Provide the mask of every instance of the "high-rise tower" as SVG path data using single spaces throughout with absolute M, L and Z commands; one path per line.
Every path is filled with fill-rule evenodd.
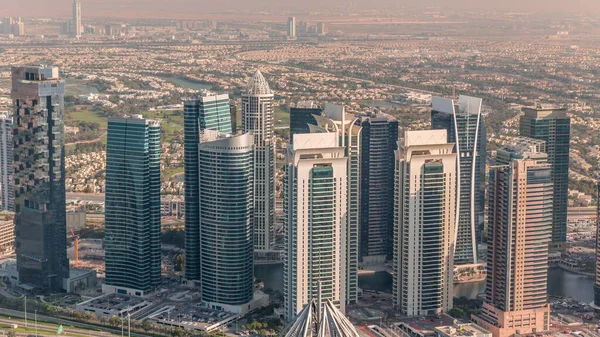
M 456 156 L 453 152 L 454 144 L 447 142 L 446 130 L 406 131 L 403 147 L 396 151 L 395 226 L 393 302 L 395 307 L 404 314 L 410 316 L 438 314 L 452 309 L 453 289 L 453 256 L 456 233 L 456 199 L 457 195 L 456 176 Z
M 289 17 L 288 19 L 287 30 L 288 28 L 287 35 L 288 39 L 296 39 L 296 18 L 294 17 Z
M 284 315 L 288 321 L 297 315 L 305 306 L 318 297 L 330 301 L 344 312 L 346 303 L 346 269 L 347 247 L 346 237 L 347 219 L 347 161 L 344 148 L 339 146 L 337 133 L 320 133 L 318 134 L 295 134 L 293 145 L 288 146 L 285 185 L 285 208 L 286 214 L 285 231 L 284 298 Z
M 130 118 L 110 118 L 108 122 L 106 171 L 105 221 L 106 225 L 106 282 L 103 286 L 103 292 L 127 293 L 138 296 L 143 296 L 150 292 L 160 284 L 161 268 L 161 246 L 160 237 L 161 225 L 160 202 L 160 125 L 158 121 L 144 119 L 141 115 Z
M 64 105 L 65 81 L 59 78 L 58 68 L 43 66 L 22 66 L 12 68 L 12 88 L 11 95 L 14 107 L 13 124 L 13 154 L 15 209 L 15 221 L 17 264 L 20 282 L 36 288 L 41 292 L 54 292 L 63 290 L 63 280 L 69 277 L 69 264 L 66 251 L 66 218 L 64 124 Z
M 260 71 L 256 71 L 242 95 L 242 132 L 254 134 L 255 158 L 254 166 L 255 172 L 255 205 L 254 236 L 254 248 L 255 252 L 272 250 L 274 242 L 274 215 L 275 201 L 274 197 L 275 181 L 275 146 L 274 123 L 275 119 L 274 110 L 274 95 Z
M 198 169 L 199 161 L 198 152 L 201 132 L 206 129 L 227 133 L 232 131 L 229 96 L 225 94 L 219 95 L 203 94 L 184 101 L 184 166 L 185 202 L 185 233 L 186 263 L 185 275 L 188 280 L 200 280 L 200 246 L 199 237 L 200 233 L 199 206 L 199 181 Z
M 596 232 L 597 237 L 596 242 L 596 263 L 594 288 L 594 300 L 592 304 L 597 308 L 600 308 L 600 240 L 597 239 L 600 238 L 600 226 L 598 226 L 600 223 L 600 217 L 597 216 L 597 234 Z M 597 204 L 597 215 L 600 215 L 600 198 Z M 597 184 L 597 191 L 600 192 L 600 180 Z
M 73 11 L 72 16 L 73 14 L 72 23 L 73 27 L 71 31 L 71 32 L 74 36 L 79 37 L 82 35 L 82 31 L 81 10 L 81 0 L 74 0 L 73 3 Z
M 570 119 L 567 115 L 567 109 L 550 107 L 538 106 L 534 108 L 523 108 L 524 115 L 520 119 L 520 135 L 523 136 L 542 140 L 546 142 L 546 152 L 548 155 L 548 161 L 551 166 L 554 189 L 553 203 L 552 244 L 559 245 L 566 242 L 567 232 L 567 216 L 569 169 L 570 129 Z
M 2 210 L 10 211 L 14 211 L 14 187 L 13 164 L 13 128 L 12 117 L 10 117 L 8 113 L 0 114 L 0 199 Z
M 458 200 L 458 225 L 454 261 L 456 265 L 477 263 L 477 255 L 476 251 L 477 241 L 483 227 L 484 217 L 485 191 L 486 140 L 486 129 L 481 111 L 482 99 L 465 96 L 460 96 L 457 103 L 448 98 L 432 97 L 432 130 L 443 129 L 447 131 L 448 143 L 455 143 L 455 152 L 457 156 L 457 184 L 459 191 Z
M 326 103 L 324 108 L 323 115 L 312 115 L 316 123 L 308 125 L 311 133 L 333 133 L 337 135 L 338 146 L 342 147 L 347 158 L 347 211 L 345 232 L 346 248 L 345 285 L 346 303 L 351 304 L 356 302 L 358 298 L 358 273 L 359 249 L 359 231 L 361 204 L 360 177 L 361 177 L 361 133 L 362 127 L 357 124 L 358 117 L 346 114 L 343 106 L 334 104 Z
M 394 176 L 395 162 L 394 152 L 397 148 L 398 138 L 398 121 L 390 116 L 382 114 L 361 117 L 356 123 L 363 126 L 360 139 L 361 143 L 360 169 L 361 175 L 360 189 L 361 193 L 360 230 L 360 256 L 363 264 L 384 264 L 386 259 L 392 257 L 393 253 Z
M 199 179 L 199 212 L 200 234 L 199 238 L 200 248 L 200 277 L 199 288 L 201 289 L 202 299 L 210 308 L 240 313 L 247 311 L 244 305 L 253 300 L 253 239 L 252 235 L 254 216 L 254 153 L 253 138 L 252 134 L 234 135 L 224 134 L 210 130 L 204 130 L 199 147 L 198 175 Z
M 475 322 L 492 332 L 495 337 L 504 337 L 522 334 L 540 333 L 549 329 L 550 319 L 550 308 L 547 301 L 548 245 L 550 240 L 553 211 L 553 192 L 551 166 L 547 161 L 546 154 L 538 152 L 539 144 L 534 142 L 521 141 L 515 146 L 498 150 L 498 155 L 504 158 L 513 158 L 508 165 L 495 166 L 490 172 L 489 211 L 490 230 L 487 255 L 487 275 L 486 298 L 481 314 L 473 317 Z

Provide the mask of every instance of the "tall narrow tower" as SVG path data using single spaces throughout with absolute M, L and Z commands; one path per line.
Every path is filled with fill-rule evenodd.
M 216 95 L 212 94 L 204 94 L 184 100 L 184 173 L 185 195 L 185 275 L 187 280 L 200 281 L 200 244 L 199 237 L 200 233 L 199 194 L 199 153 L 200 135 L 205 130 L 211 130 L 219 132 L 228 133 L 232 132 L 229 99 L 227 94 Z
M 39 292 L 56 292 L 63 290 L 63 280 L 69 277 L 69 264 L 66 251 L 66 219 L 64 123 L 64 105 L 65 81 L 59 78 L 58 68 L 43 66 L 12 67 L 12 88 L 11 95 L 14 107 L 13 136 L 13 155 L 15 206 L 15 241 L 19 281 L 37 288 Z
M 13 128 L 12 117 L 10 117 L 8 113 L 0 114 L 0 201 L 2 210 L 10 211 L 14 211 L 14 187 L 13 164 Z
M 510 160 L 508 164 L 494 167 L 490 172 L 490 187 L 489 210 L 490 233 L 488 242 L 486 299 L 480 314 L 472 317 L 475 322 L 492 332 L 495 337 L 523 334 L 540 333 L 549 329 L 550 319 L 550 308 L 547 302 L 548 244 L 550 240 L 553 215 L 553 184 L 551 176 L 551 166 L 547 161 L 547 154 L 537 152 L 543 146 L 537 139 L 530 142 L 522 139 L 512 147 L 498 150 L 499 164 Z
M 286 258 L 284 268 L 284 314 L 287 321 L 296 316 L 306 305 L 319 298 L 326 301 L 330 301 L 344 312 L 347 299 L 346 274 L 347 244 L 346 240 L 347 216 L 347 192 L 348 184 L 347 159 L 344 148 L 339 145 L 339 136 L 335 133 L 320 133 L 316 134 L 295 134 L 293 144 L 288 147 L 285 186 L 285 199 L 286 215 L 285 236 Z
M 160 208 L 160 125 L 158 121 L 145 119 L 140 115 L 130 118 L 109 118 L 108 125 L 106 171 L 106 241 L 106 282 L 103 286 L 103 292 L 127 293 L 138 296 L 143 296 L 160 284 L 161 267 L 160 238 L 161 223 Z
M 74 0 L 73 5 L 73 11 L 72 26 L 73 24 L 72 34 L 76 36 L 76 37 L 80 37 L 82 35 L 82 31 L 81 10 L 81 0 Z
M 396 152 L 395 225 L 395 234 L 393 299 L 395 307 L 408 316 L 440 314 L 452 308 L 453 291 L 453 256 L 456 233 L 456 156 L 453 152 L 454 143 L 447 143 L 446 130 L 406 131 L 404 145 Z
M 255 193 L 254 248 L 255 252 L 266 251 L 273 249 L 274 239 L 274 215 L 275 201 L 274 197 L 275 181 L 275 161 L 274 110 L 273 106 L 274 100 L 274 95 L 260 71 L 256 71 L 242 96 L 242 132 L 254 134 L 255 158 Z
M 457 162 L 458 210 L 458 226 L 454 259 L 456 265 L 477 263 L 476 245 L 478 235 L 483 227 L 485 195 L 486 133 L 485 125 L 481 111 L 482 99 L 460 95 L 458 102 L 448 99 L 437 97 L 432 97 L 432 129 L 446 129 L 449 143 L 455 143 L 454 151 L 457 155 Z
M 227 310 L 238 313 L 247 313 L 249 303 L 253 297 L 253 249 L 252 224 L 254 220 L 253 206 L 254 184 L 254 174 L 253 165 L 254 155 L 253 138 L 252 134 L 235 135 L 225 134 L 210 130 L 204 130 L 199 147 L 198 175 L 199 179 L 199 231 L 201 278 L 199 285 L 203 300 L 210 308 Z
M 570 117 L 567 116 L 567 109 L 541 106 L 533 108 L 523 108 L 524 115 L 520 119 L 520 135 L 526 137 L 542 140 L 546 142 L 546 152 L 548 155 L 548 161 L 551 165 L 552 175 L 552 180 L 554 187 L 553 206 L 552 241 L 551 245 L 559 247 L 566 242 L 567 234 L 567 216 L 569 169 L 570 129 Z

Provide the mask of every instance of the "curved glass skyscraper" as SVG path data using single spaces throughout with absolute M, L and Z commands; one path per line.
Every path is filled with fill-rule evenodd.
M 443 129 L 447 131 L 447 142 L 456 144 L 454 151 L 457 155 L 457 164 L 458 212 L 458 226 L 454 259 L 456 265 L 460 265 L 477 263 L 476 243 L 483 226 L 485 197 L 486 131 L 484 120 L 481 111 L 482 99 L 465 96 L 460 96 L 457 103 L 448 98 L 432 97 L 432 130 Z
M 202 94 L 184 101 L 184 166 L 185 188 L 185 273 L 186 279 L 196 281 L 200 279 L 200 260 L 198 200 L 198 148 L 200 141 L 200 131 L 207 129 L 228 133 L 232 131 L 229 97 L 227 94 L 216 95 L 210 94 Z
M 250 302 L 253 297 L 253 232 L 254 210 L 254 149 L 253 136 L 249 134 L 232 136 L 205 129 L 199 145 L 198 175 L 199 179 L 199 205 L 200 283 L 202 298 L 211 308 L 222 310 L 231 310 L 231 306 L 238 306 Z

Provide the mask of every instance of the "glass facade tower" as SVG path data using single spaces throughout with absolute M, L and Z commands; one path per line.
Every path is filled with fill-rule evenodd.
M 393 232 L 394 158 L 394 151 L 397 147 L 398 137 L 398 121 L 390 116 L 380 114 L 369 117 L 361 117 L 356 123 L 362 126 L 361 139 L 360 171 L 361 175 L 360 188 L 361 193 L 360 230 L 360 257 L 363 264 L 384 264 L 387 258 L 391 259 L 393 254 Z
M 481 236 L 484 224 L 485 186 L 486 145 L 486 130 L 484 120 L 481 111 L 482 99 L 465 96 L 460 96 L 456 105 L 453 100 L 436 97 L 432 97 L 432 130 L 442 129 L 447 131 L 448 143 L 455 143 L 455 152 L 457 156 L 457 185 L 459 189 L 458 226 L 455 253 L 455 265 L 478 263 L 476 249 L 478 240 Z
M 253 297 L 253 237 L 254 205 L 254 157 L 253 136 L 249 134 L 231 136 L 206 130 L 202 137 L 199 147 L 199 212 L 200 234 L 199 238 L 200 248 L 200 287 L 203 301 L 214 309 L 221 310 L 230 306 L 238 306 L 250 302 Z
M 130 118 L 109 118 L 108 125 L 106 171 L 105 217 L 106 237 L 105 241 L 106 257 L 106 277 L 105 292 L 129 293 L 138 296 L 147 294 L 160 284 L 161 268 L 161 250 L 160 233 L 161 229 L 160 206 L 160 125 L 158 121 L 144 119 L 140 115 Z
M 548 160 L 552 168 L 552 179 L 554 187 L 554 194 L 553 198 L 554 206 L 552 229 L 552 243 L 560 244 L 566 242 L 567 232 L 567 215 L 569 171 L 570 129 L 570 119 L 567 115 L 567 108 L 548 108 L 539 106 L 535 108 L 523 108 L 524 115 L 520 119 L 520 135 L 545 141 Z
M 15 210 L 15 244 L 17 256 L 17 266 L 20 282 L 36 288 L 39 292 L 55 292 L 63 290 L 63 280 L 69 277 L 69 265 L 66 249 L 66 201 L 65 190 L 64 105 L 65 81 L 59 78 L 58 68 L 42 66 L 12 67 L 12 89 L 11 94 L 14 108 L 13 123 L 13 155 Z
M 198 150 L 201 131 L 205 129 L 228 133 L 232 132 L 231 109 L 228 95 L 211 95 L 205 94 L 184 101 L 184 174 L 185 196 L 185 244 L 186 252 L 185 265 L 185 275 L 188 280 L 200 280 L 200 248 L 199 237 L 200 233 L 199 220 L 199 215 Z

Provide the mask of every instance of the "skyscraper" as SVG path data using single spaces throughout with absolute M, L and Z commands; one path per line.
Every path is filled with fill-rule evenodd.
M 600 308 L 600 240 L 597 239 L 600 238 L 600 225 L 599 227 L 600 221 L 600 198 L 597 203 L 597 216 L 596 220 L 597 224 L 597 229 L 596 236 L 597 234 L 596 245 L 596 261 L 595 280 L 594 287 L 593 285 L 594 291 L 594 302 L 591 304 L 597 308 Z M 600 192 L 600 180 L 597 184 L 597 191 Z
M 296 39 L 296 18 L 294 17 L 290 17 L 289 16 L 288 21 L 287 30 L 288 28 L 287 35 L 288 39 Z
M 64 150 L 64 105 L 65 81 L 59 78 L 58 68 L 43 66 L 22 66 L 12 68 L 12 88 L 11 95 L 14 107 L 13 124 L 13 153 L 15 212 L 15 221 L 17 264 L 20 282 L 31 286 L 42 292 L 54 292 L 63 290 L 63 279 L 69 278 L 69 264 L 66 251 L 66 211 Z
M 545 154 L 538 152 L 539 144 L 540 143 L 522 141 L 518 144 L 499 150 L 504 158 L 513 158 L 508 165 L 495 166 L 490 172 L 489 207 L 490 234 L 488 242 L 486 299 L 481 314 L 473 317 L 475 322 L 492 332 L 495 337 L 507 337 L 516 334 L 538 333 L 548 330 L 550 321 L 550 310 L 547 300 L 548 246 L 550 241 L 553 207 L 552 203 L 553 191 L 550 165 Z
M 552 245 L 559 245 L 566 242 L 567 230 L 567 216 L 569 169 L 570 131 L 570 119 L 566 113 L 566 108 L 559 108 L 538 106 L 534 108 L 523 108 L 524 115 L 520 119 L 520 135 L 523 136 L 542 140 L 546 142 L 546 152 L 548 155 L 548 161 L 551 165 L 552 173 L 552 180 L 554 187 L 554 194 L 553 198 L 554 206 L 552 229 Z
M 293 140 L 293 135 L 299 133 L 309 133 L 310 131 L 309 125 L 316 125 L 317 123 L 316 119 L 312 116 L 321 116 L 324 110 L 311 101 L 302 101 L 297 103 L 296 107 L 290 108 L 290 142 L 294 141 Z
M 312 115 L 315 120 L 315 125 L 309 123 L 309 129 L 311 133 L 333 133 L 337 135 L 338 142 L 338 146 L 343 147 L 345 155 L 348 159 L 347 164 L 348 179 L 347 180 L 347 212 L 345 232 L 346 236 L 346 265 L 344 269 L 346 273 L 345 282 L 345 291 L 347 304 L 355 303 L 358 298 L 358 273 L 359 249 L 359 233 L 361 202 L 360 186 L 361 166 L 361 133 L 362 127 L 357 124 L 357 118 L 351 115 L 347 115 L 343 106 L 334 104 L 326 103 L 324 108 L 323 115 Z
M 274 215 L 275 201 L 274 197 L 275 181 L 275 146 L 274 123 L 275 118 L 274 109 L 274 95 L 260 71 L 256 71 L 242 95 L 242 132 L 254 134 L 255 158 L 255 209 L 254 232 L 254 248 L 255 252 L 272 250 L 274 242 Z
M 14 187 L 13 164 L 13 127 L 12 118 L 6 113 L 2 113 L 0 116 L 0 201 L 2 210 L 10 211 L 14 211 Z
M 458 203 L 458 227 L 454 261 L 456 265 L 477 263 L 477 240 L 483 228 L 484 217 L 485 189 L 486 143 L 487 142 L 485 125 L 481 111 L 482 99 L 465 96 L 460 96 L 457 103 L 448 98 L 432 97 L 432 130 L 443 129 L 447 131 L 448 143 L 455 143 L 455 151 L 458 160 L 457 173 L 457 186 L 459 190 Z
M 158 121 L 145 119 L 140 115 L 129 118 L 109 118 L 108 125 L 106 171 L 105 218 L 106 282 L 103 286 L 103 293 L 126 293 L 138 296 L 145 296 L 160 284 L 161 270 L 161 246 L 160 237 L 161 225 L 160 202 L 160 125 Z
M 346 275 L 345 271 L 347 254 L 346 238 L 347 214 L 347 191 L 348 183 L 347 160 L 344 147 L 339 146 L 338 134 L 334 133 L 320 133 L 318 134 L 295 134 L 293 145 L 288 146 L 286 170 L 284 207 L 286 212 L 285 232 L 284 297 L 284 315 L 287 320 L 293 319 L 307 304 L 319 297 L 330 301 L 344 312 L 346 303 Z
M 82 31 L 81 10 L 81 1 L 79 0 L 74 0 L 73 3 L 73 13 L 72 23 L 73 27 L 71 31 L 71 32 L 74 36 L 79 37 L 82 35 Z
M 453 255 L 456 233 L 456 200 L 457 196 L 456 175 L 456 156 L 453 152 L 454 144 L 447 142 L 446 130 L 406 131 L 404 143 L 396 153 L 395 222 L 395 228 L 393 300 L 394 306 L 404 314 L 409 316 L 439 314 L 452 308 L 453 291 Z
M 185 195 L 185 232 L 186 262 L 185 275 L 188 280 L 200 280 L 200 248 L 199 237 L 200 233 L 199 212 L 199 198 L 198 167 L 199 163 L 198 148 L 200 141 L 200 134 L 202 130 L 208 129 L 221 132 L 230 133 L 232 129 L 229 100 L 229 96 L 225 94 L 221 95 L 203 94 L 184 101 L 184 173 Z
M 210 308 L 240 313 L 245 311 L 244 305 L 253 299 L 253 240 L 252 234 L 254 217 L 254 156 L 253 135 L 247 134 L 233 136 L 210 130 L 204 130 L 200 144 L 198 167 L 199 185 L 200 261 L 201 278 L 199 283 L 203 300 Z
M 394 176 L 395 162 L 394 152 L 397 148 L 398 136 L 398 121 L 390 116 L 382 114 L 361 117 L 356 123 L 363 126 L 360 139 L 361 145 L 360 167 L 361 177 L 360 189 L 361 193 L 360 230 L 360 256 L 363 264 L 384 264 L 386 259 L 392 257 L 393 253 Z

